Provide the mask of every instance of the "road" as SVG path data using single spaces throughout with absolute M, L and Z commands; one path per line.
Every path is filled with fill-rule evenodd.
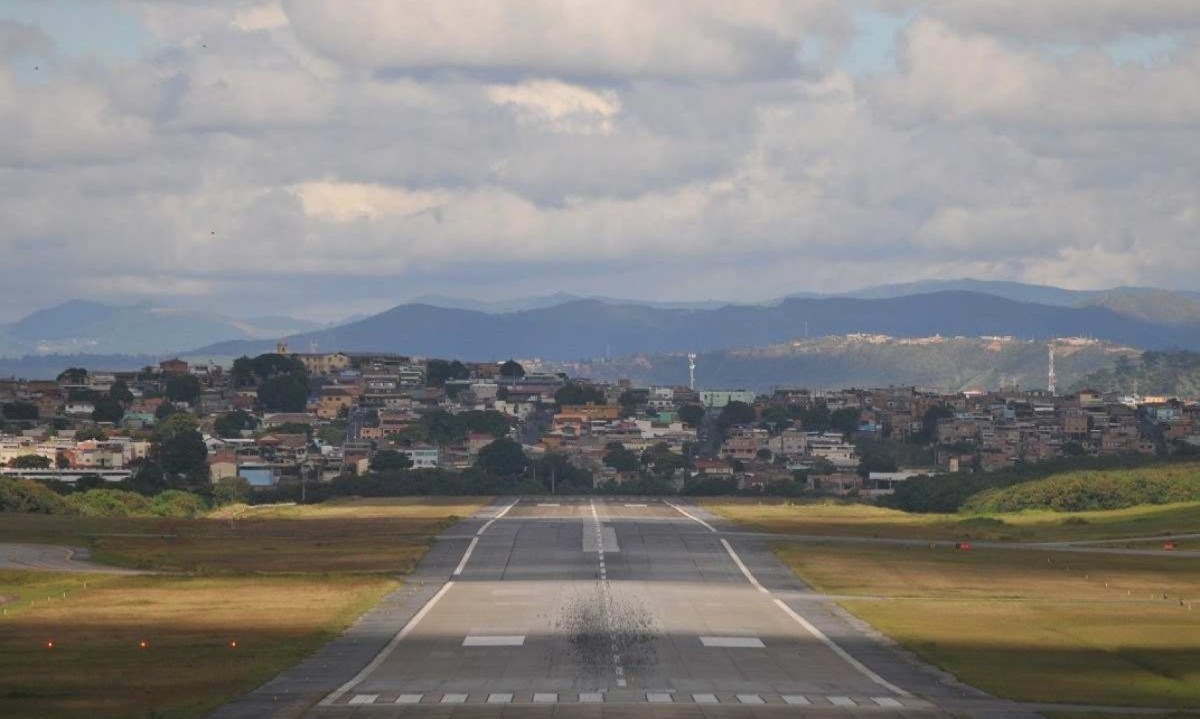
M 0 569 L 84 573 L 109 573 L 132 574 L 139 572 L 88 562 L 88 550 L 56 545 L 0 543 Z
M 549 716 L 746 717 L 807 714 L 838 716 L 946 716 L 941 705 L 991 701 L 983 694 L 954 683 L 890 646 L 883 638 L 850 619 L 792 575 L 759 538 L 725 538 L 728 527 L 698 507 L 650 499 L 583 499 L 506 501 L 449 530 L 422 563 L 414 580 L 315 656 L 241 700 L 213 714 L 214 719 L 269 716 L 342 717 L 440 716 Z

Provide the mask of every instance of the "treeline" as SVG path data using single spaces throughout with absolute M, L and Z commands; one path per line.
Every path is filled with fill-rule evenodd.
M 1164 459 L 1136 456 L 1062 458 L 985 473 L 962 472 L 933 476 L 914 477 L 898 485 L 894 495 L 883 500 L 882 504 L 905 511 L 923 513 L 952 513 L 969 508 L 973 511 L 999 511 L 981 509 L 982 505 L 971 501 L 978 496 L 983 503 L 986 492 L 995 496 L 998 490 L 1034 483 L 1063 475 L 1089 476 L 1093 481 L 1103 473 L 1130 472 L 1134 470 L 1159 471 L 1180 467 L 1196 466 L 1194 458 Z M 1076 499 L 1068 499 L 1064 496 L 1056 501 L 1063 506 L 1071 504 L 1094 504 L 1102 501 L 1094 496 L 1089 499 L 1087 482 L 1073 484 L 1076 488 Z M 1053 509 L 1057 507 L 1032 502 L 1022 505 L 1022 509 L 1042 508 Z M 1125 502 L 1114 497 L 1109 502 Z M 1124 506 L 1152 502 L 1135 502 Z
M 1184 397 L 1200 395 L 1200 353 L 1188 351 L 1146 351 L 1139 360 L 1133 361 L 1123 356 L 1118 358 L 1112 367 L 1099 370 L 1089 374 L 1073 385 L 1072 390 L 1090 389 L 1108 393 L 1177 396 Z
M 210 509 L 209 500 L 194 493 L 175 490 L 168 490 L 151 497 L 127 490 L 101 488 L 63 494 L 41 482 L 25 479 L 0 478 L 0 512 L 12 512 L 59 515 L 118 517 L 157 517 L 190 518 L 200 516 Z

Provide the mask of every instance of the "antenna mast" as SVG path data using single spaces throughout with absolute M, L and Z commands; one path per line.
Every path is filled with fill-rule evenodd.
M 1051 395 L 1057 395 L 1057 381 L 1055 365 L 1055 348 L 1053 343 L 1048 344 L 1049 356 L 1048 379 L 1048 390 Z
M 694 353 L 688 353 L 689 371 L 689 389 L 695 391 L 695 377 L 696 361 L 697 355 Z

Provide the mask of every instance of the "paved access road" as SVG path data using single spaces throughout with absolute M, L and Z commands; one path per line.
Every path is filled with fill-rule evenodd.
M 843 618 L 825 599 L 811 592 L 756 539 L 724 538 L 719 521 L 699 508 L 652 499 L 583 499 L 501 501 L 446 533 L 423 562 L 416 578 L 342 637 L 297 668 L 213 715 L 223 719 L 255 716 L 358 717 L 424 716 L 747 717 L 810 714 L 837 716 L 942 715 L 941 701 L 984 700 L 971 689 L 939 682 L 933 674 L 898 655 L 881 640 Z
M 88 561 L 88 550 L 56 545 L 0 543 L 0 569 L 82 573 L 108 573 L 131 574 L 139 572 L 98 564 Z

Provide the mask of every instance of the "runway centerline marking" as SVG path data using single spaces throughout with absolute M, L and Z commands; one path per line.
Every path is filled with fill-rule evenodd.
M 664 500 L 664 503 L 671 507 L 682 514 L 689 519 L 699 523 L 711 532 L 716 533 L 717 531 L 712 525 L 687 511 L 681 507 L 671 502 Z
M 864 664 L 852 656 L 815 626 L 795 611 L 779 598 L 773 598 L 773 602 L 777 606 L 809 633 L 820 641 L 852 667 L 869 680 L 899 696 L 912 697 L 911 693 L 889 682 Z M 761 592 L 770 596 L 771 592 L 760 584 L 726 539 L 721 539 L 721 543 L 748 581 Z
M 618 688 L 626 688 L 628 683 L 618 649 L 617 640 L 613 625 L 612 597 L 609 591 L 609 583 L 605 561 L 605 551 L 611 547 L 611 551 L 618 551 L 615 529 L 603 526 L 599 517 L 594 500 L 590 500 L 589 505 L 592 518 L 599 569 L 599 581 L 602 595 L 601 604 L 601 611 L 605 627 L 609 630 L 613 662 L 613 670 Z M 584 551 L 588 551 L 586 538 L 583 543 Z

